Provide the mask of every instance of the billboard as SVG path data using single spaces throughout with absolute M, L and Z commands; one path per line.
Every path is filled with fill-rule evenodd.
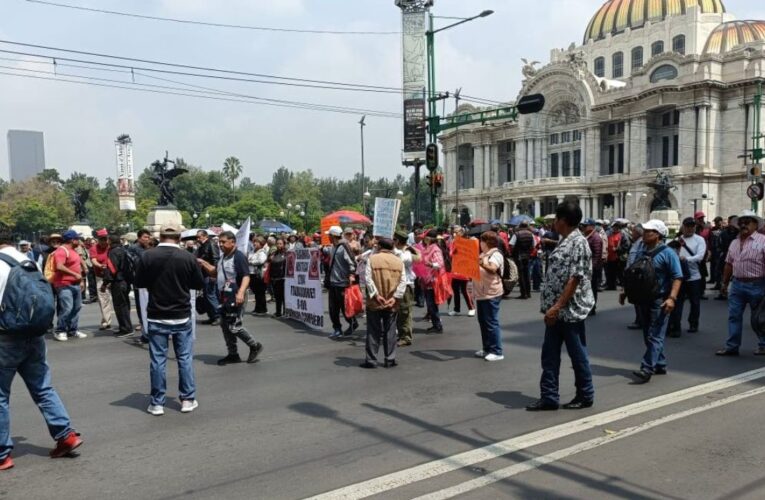
M 411 11 L 406 10 L 402 11 L 403 24 L 402 29 L 403 75 L 404 127 L 404 139 L 403 160 L 425 159 L 426 133 L 425 99 L 427 46 L 426 39 L 426 10 L 415 9 Z
M 122 135 L 115 140 L 117 171 L 117 185 L 119 204 L 120 210 L 132 211 L 136 211 L 135 192 L 135 184 L 133 162 L 133 158 L 132 141 L 128 135 Z

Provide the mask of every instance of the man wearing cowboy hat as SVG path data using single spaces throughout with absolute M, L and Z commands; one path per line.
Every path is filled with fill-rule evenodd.
M 753 313 L 765 295 L 765 236 L 757 231 L 763 227 L 763 220 L 750 210 L 743 210 L 735 224 L 739 230 L 738 238 L 730 244 L 723 273 L 723 279 L 721 293 L 728 296 L 729 315 L 728 328 L 728 337 L 725 347 L 715 352 L 719 356 L 738 356 L 742 340 L 743 314 L 747 304 Z M 758 348 L 754 351 L 754 355 L 765 355 L 765 332 L 755 332 L 758 337 Z

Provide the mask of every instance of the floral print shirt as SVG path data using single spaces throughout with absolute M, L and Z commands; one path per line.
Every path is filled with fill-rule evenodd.
M 541 312 L 546 313 L 557 301 L 562 294 L 568 281 L 572 278 L 579 278 L 579 284 L 572 298 L 560 311 L 559 320 L 568 323 L 572 323 L 585 320 L 595 304 L 594 295 L 592 289 L 592 255 L 587 240 L 577 228 L 569 234 L 566 238 L 560 241 L 549 257 L 549 265 L 541 296 Z

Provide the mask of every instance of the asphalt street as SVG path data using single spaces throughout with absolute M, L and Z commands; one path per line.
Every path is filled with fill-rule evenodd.
M 175 364 L 169 362 L 168 401 L 164 417 L 148 415 L 148 350 L 98 330 L 98 304 L 85 306 L 80 327 L 91 335 L 87 340 L 48 343 L 54 382 L 85 441 L 78 458 L 51 460 L 46 455 L 53 443 L 33 402 L 18 377 L 13 386 L 12 417 L 16 468 L 0 474 L 0 498 L 155 498 L 304 498 L 323 494 L 323 498 L 571 498 L 763 498 L 765 444 L 760 440 L 765 399 L 765 358 L 753 356 L 754 334 L 747 328 L 741 358 L 720 358 L 713 355 L 727 336 L 727 304 L 710 300 L 702 303 L 701 332 L 668 340 L 669 375 L 656 377 L 647 385 L 632 385 L 631 371 L 637 368 L 643 352 L 642 333 L 625 329 L 633 318 L 631 307 L 618 307 L 615 292 L 602 293 L 599 314 L 586 322 L 596 393 L 596 405 L 589 410 L 528 413 L 522 408 L 538 397 L 539 357 L 543 331 L 538 299 L 504 301 L 501 308 L 505 361 L 490 363 L 473 357 L 481 342 L 476 319 L 465 316 L 444 318 L 445 334 L 424 334 L 427 323 L 417 322 L 415 345 L 400 350 L 398 368 L 366 370 L 357 367 L 363 359 L 363 327 L 358 338 L 336 342 L 291 322 L 247 316 L 246 325 L 265 346 L 260 363 L 217 367 L 226 350 L 219 327 L 198 325 L 195 362 L 199 407 L 192 415 L 179 413 Z M 573 398 L 573 373 L 564 353 L 561 401 Z

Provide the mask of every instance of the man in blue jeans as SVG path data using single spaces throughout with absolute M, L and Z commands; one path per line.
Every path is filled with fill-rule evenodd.
M 54 337 L 56 341 L 66 341 L 70 338 L 82 339 L 87 337 L 86 333 L 78 331 L 79 315 L 82 304 L 82 295 L 85 290 L 86 281 L 82 274 L 81 258 L 76 250 L 80 243 L 80 235 L 71 229 L 62 234 L 62 244 L 48 257 L 54 259 L 54 265 L 55 271 L 52 284 L 57 297 L 57 322 Z
M 181 412 L 190 413 L 199 406 L 196 398 L 193 365 L 193 345 L 194 341 L 191 305 L 191 291 L 201 289 L 204 285 L 202 273 L 194 256 L 180 248 L 180 228 L 169 226 L 160 230 L 160 246 L 143 254 L 136 268 L 135 287 L 146 288 L 148 292 L 147 316 L 150 356 L 151 401 L 147 411 L 154 416 L 163 415 L 166 396 L 166 366 L 169 342 L 171 337 L 178 365 L 179 377 L 179 395 L 181 402 Z
M 592 265 L 592 255 L 587 240 L 578 229 L 583 214 L 578 205 L 572 202 L 562 202 L 556 209 L 556 217 L 553 224 L 555 232 L 561 237 L 549 257 L 547 275 L 541 294 L 541 309 L 546 327 L 542 353 L 542 374 L 540 383 L 541 395 L 540 399 L 526 407 L 527 411 L 550 411 L 559 409 L 559 377 L 561 358 L 561 349 L 564 342 L 572 363 L 575 375 L 576 397 L 562 408 L 576 410 L 593 407 L 594 402 L 594 390 L 587 352 L 584 322 L 595 304 L 591 281 Z
M 10 394 L 12 381 L 17 373 L 21 376 L 30 394 L 40 410 L 46 422 L 51 437 L 57 441 L 57 445 L 50 453 L 51 458 L 58 458 L 69 454 L 83 443 L 79 435 L 72 429 L 69 417 L 59 396 L 51 384 L 51 374 L 46 358 L 46 344 L 43 336 L 13 335 L 0 333 L 0 471 L 12 468 L 14 464 L 11 455 L 13 447 L 10 431 Z M 12 232 L 0 228 L 0 251 L 20 262 L 28 261 L 26 256 L 14 249 Z M 11 268 L 4 262 L 0 261 L 0 300 L 2 300 Z

